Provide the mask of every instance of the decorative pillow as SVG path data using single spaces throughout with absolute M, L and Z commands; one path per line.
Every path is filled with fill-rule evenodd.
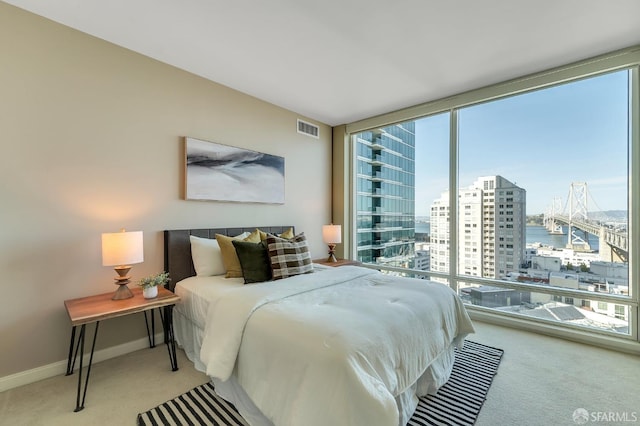
M 260 236 L 257 230 L 244 238 L 234 237 L 230 237 L 219 234 L 214 235 L 221 249 L 223 263 L 226 271 L 225 278 L 242 277 L 242 271 L 238 257 L 235 248 L 232 243 L 233 240 L 247 241 L 256 243 L 260 241 Z
M 267 248 L 272 270 L 272 276 L 273 280 L 285 278 L 296 275 L 313 272 L 313 266 L 305 235 L 302 233 L 291 239 L 286 239 L 270 235 L 266 239 Z
M 233 238 L 237 239 L 241 239 L 239 240 L 246 238 L 252 234 L 251 232 L 246 231 L 242 233 L 233 237 Z
M 287 239 L 291 239 L 295 237 L 293 230 L 293 228 L 290 228 L 279 235 L 278 234 L 279 237 Z M 269 234 L 259 229 L 257 229 L 260 235 L 261 240 L 266 240 Z
M 245 284 L 262 282 L 271 280 L 272 275 L 270 262 L 265 242 L 256 243 L 233 240 L 232 243 L 235 248 L 240 263 Z
M 280 238 L 289 239 L 293 239 L 295 236 L 293 230 L 293 228 L 289 228 L 289 229 L 279 235 Z M 303 234 L 302 232 L 301 234 Z
M 221 250 L 217 240 L 213 239 L 190 236 L 192 259 L 197 276 L 206 276 L 221 275 L 226 272 L 223 262 Z

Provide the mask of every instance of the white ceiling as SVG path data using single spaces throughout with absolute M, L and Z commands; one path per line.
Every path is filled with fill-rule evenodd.
M 330 125 L 347 123 L 546 69 L 640 43 L 640 1 L 634 0 L 191 0 L 4 0 L 9 3 L 79 30 Z

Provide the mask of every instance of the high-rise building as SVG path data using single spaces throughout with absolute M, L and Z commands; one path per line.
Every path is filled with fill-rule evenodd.
M 431 258 L 430 257 L 429 248 L 428 246 L 425 248 L 416 248 L 415 253 L 414 268 L 423 271 L 427 271 L 431 270 L 430 265 Z M 427 276 L 421 276 L 421 278 L 427 279 Z
M 481 177 L 468 188 L 460 190 L 458 196 L 458 213 L 460 218 L 458 222 L 458 270 L 460 274 L 489 278 L 503 278 L 510 272 L 517 272 L 525 261 L 526 231 L 526 191 L 501 176 Z M 445 272 L 449 271 L 449 193 L 445 192 L 432 203 L 430 215 L 431 225 L 431 270 Z
M 445 273 L 449 272 L 449 244 L 450 240 L 449 235 L 449 214 L 449 191 L 444 191 L 439 199 L 434 200 L 431 206 L 430 213 L 430 265 L 431 271 L 443 272 Z
M 356 167 L 357 190 L 356 211 L 357 222 L 356 227 L 357 238 L 356 242 L 357 260 L 364 262 L 382 264 L 401 267 L 413 267 L 415 231 L 415 124 L 412 121 L 360 133 L 355 136 L 355 147 L 357 152 Z

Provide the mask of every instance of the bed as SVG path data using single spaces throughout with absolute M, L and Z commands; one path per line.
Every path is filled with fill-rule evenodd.
M 165 231 L 165 267 L 172 279 L 171 287 L 182 299 L 173 311 L 175 338 L 196 368 L 210 375 L 219 395 L 233 403 L 250 425 L 303 425 L 308 426 L 334 424 L 395 426 L 407 424 L 421 396 L 434 392 L 448 380 L 454 360 L 454 348 L 461 346 L 466 335 L 474 330 L 464 307 L 453 291 L 440 283 L 390 276 L 369 268 L 350 266 L 335 268 L 312 265 L 312 273 L 301 273 L 278 280 L 247 284 L 242 277 L 197 274 L 194 262 L 202 264 L 191 251 L 191 239 L 215 239 L 216 235 L 241 236 L 259 229 L 270 235 L 279 235 L 294 228 L 289 226 L 223 228 Z

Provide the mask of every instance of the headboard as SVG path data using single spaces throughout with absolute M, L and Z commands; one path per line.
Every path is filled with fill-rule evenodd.
M 177 282 L 185 278 L 196 275 L 192 260 L 191 252 L 190 235 L 205 238 L 213 239 L 218 234 L 233 236 L 240 234 L 246 231 L 252 232 L 257 228 L 273 234 L 279 234 L 291 228 L 296 229 L 292 226 L 254 226 L 250 227 L 219 228 L 205 229 L 164 230 L 164 263 L 165 271 L 169 272 L 171 280 L 167 286 L 169 290 L 173 291 Z

